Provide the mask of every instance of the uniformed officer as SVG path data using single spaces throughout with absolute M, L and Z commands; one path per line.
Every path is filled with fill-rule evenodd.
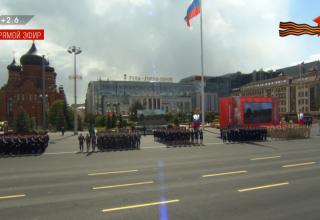
M 79 142 L 79 151 L 82 152 L 83 152 L 84 142 L 84 137 L 81 133 L 78 138 Z
M 95 133 L 92 133 L 91 137 L 91 141 L 92 151 L 95 152 L 97 141 L 97 139 Z
M 87 150 L 88 153 L 90 150 L 90 145 L 91 139 L 89 134 L 87 133 L 85 138 Z

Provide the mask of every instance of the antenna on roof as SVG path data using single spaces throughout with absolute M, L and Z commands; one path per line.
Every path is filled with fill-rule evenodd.
M 13 59 L 15 59 L 16 51 L 14 50 L 12 51 Z

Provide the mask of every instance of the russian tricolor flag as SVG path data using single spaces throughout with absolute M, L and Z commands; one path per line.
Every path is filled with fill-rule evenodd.
M 191 4 L 188 8 L 186 17 L 185 18 L 186 23 L 187 21 L 187 26 L 190 27 L 190 21 L 191 19 L 199 14 L 200 14 L 201 10 L 200 4 L 200 0 L 193 0 Z

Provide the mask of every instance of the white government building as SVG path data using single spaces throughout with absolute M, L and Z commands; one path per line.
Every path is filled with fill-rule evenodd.
M 129 114 L 130 108 L 134 103 L 139 102 L 144 108 L 146 114 L 163 114 L 167 112 L 180 112 L 189 114 L 193 111 L 200 111 L 201 101 L 201 90 L 199 85 L 194 83 L 187 83 L 181 82 L 177 83 L 171 82 L 139 81 L 140 79 L 137 81 L 114 81 L 104 80 L 93 81 L 89 83 L 86 95 L 86 110 L 88 113 L 99 114 L 105 114 L 108 112 L 116 112 L 125 115 Z M 216 93 L 207 93 L 205 95 L 205 112 L 218 112 L 218 98 Z

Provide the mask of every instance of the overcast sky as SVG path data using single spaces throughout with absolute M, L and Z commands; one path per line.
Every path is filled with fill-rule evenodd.
M 73 73 L 72 56 L 66 52 L 67 48 L 72 45 L 80 46 L 84 52 L 78 56 L 78 71 L 83 77 L 79 87 L 79 101 L 84 102 L 88 81 L 100 79 L 121 80 L 124 74 L 131 75 L 172 76 L 176 82 L 184 77 L 200 73 L 200 51 L 199 16 L 191 21 L 192 28 L 188 29 L 183 19 L 191 0 L 38 0 L 0 0 L 0 14 L 28 14 L 36 16 L 25 26 L 5 26 L 5 28 L 45 28 L 45 40 L 35 42 L 41 53 L 47 54 L 58 75 L 56 84 L 64 86 L 69 102 L 72 103 L 73 85 L 68 76 Z M 203 0 L 205 75 L 215 76 L 238 71 L 247 73 L 260 68 L 267 69 L 285 67 L 299 62 L 319 59 L 320 41 L 318 37 L 307 36 L 280 38 L 278 34 L 278 26 L 280 21 L 289 21 L 312 24 L 312 19 L 320 15 L 318 9 L 320 5 L 316 0 L 308 1 L 308 5 L 304 5 L 302 0 Z M 12 60 L 14 50 L 17 59 L 29 49 L 32 41 L 0 41 L 0 86 L 7 82 L 7 71 L 6 67 Z

